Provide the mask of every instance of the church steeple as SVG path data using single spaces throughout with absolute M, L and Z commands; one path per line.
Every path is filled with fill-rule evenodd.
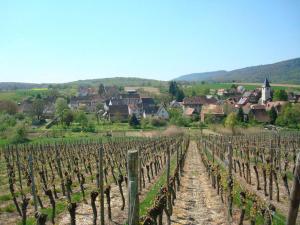
M 264 105 L 267 101 L 271 100 L 271 87 L 269 82 L 267 78 L 265 78 L 265 80 L 262 86 L 262 102 Z
M 266 88 L 266 87 L 270 88 L 271 87 L 267 78 L 266 77 L 262 87 Z

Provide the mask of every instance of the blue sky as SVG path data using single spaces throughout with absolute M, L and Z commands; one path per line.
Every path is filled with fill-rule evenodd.
M 248 66 L 271 63 L 300 56 L 300 0 L 294 0 L 156 0 L 134 0 L 84 1 L 80 0 L 18 1 L 2 0 L 0 4 L 0 81 L 45 82 L 63 82 L 84 79 L 118 76 L 133 76 L 157 79 L 168 80 L 180 75 L 195 72 L 203 72 L 224 69 L 229 70 Z

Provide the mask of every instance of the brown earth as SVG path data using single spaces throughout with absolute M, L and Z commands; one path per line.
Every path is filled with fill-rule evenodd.
M 181 184 L 180 190 L 177 194 L 177 198 L 173 210 L 173 214 L 171 218 L 172 224 L 177 225 L 222 225 L 227 224 L 224 204 L 222 203 L 220 198 L 217 194 L 215 189 L 213 189 L 209 180 L 206 173 L 204 165 L 201 163 L 201 159 L 197 149 L 196 143 L 193 141 L 191 141 L 184 168 L 184 172 L 181 180 Z

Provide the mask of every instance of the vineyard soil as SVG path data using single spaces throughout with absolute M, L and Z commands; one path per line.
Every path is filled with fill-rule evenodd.
M 191 141 L 187 155 L 184 171 L 182 179 L 182 184 L 178 193 L 174 208 L 173 214 L 171 218 L 172 224 L 177 225 L 201 225 L 199 224 L 208 225 L 226 225 L 226 216 L 224 206 L 221 201 L 219 196 L 217 195 L 216 190 L 212 188 L 211 184 L 207 177 L 205 172 L 205 168 L 202 163 L 197 148 L 195 141 Z

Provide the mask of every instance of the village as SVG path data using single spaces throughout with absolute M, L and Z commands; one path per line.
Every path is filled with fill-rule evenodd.
M 242 118 L 242 122 L 256 121 L 256 123 L 269 124 L 273 124 L 272 112 L 277 118 L 286 104 L 300 104 L 300 94 L 297 92 L 287 92 L 283 90 L 273 90 L 267 77 L 261 87 L 251 90 L 246 90 L 245 86 L 232 84 L 231 88 L 210 89 L 208 95 L 190 96 L 184 97 L 180 102 L 171 96 L 169 102 L 160 102 L 156 99 L 148 95 L 145 96 L 134 89 L 121 90 L 115 86 L 105 86 L 100 84 L 98 88 L 94 87 L 79 87 L 76 95 L 65 99 L 65 111 L 77 112 L 79 111 L 96 115 L 97 120 L 108 121 L 112 123 L 117 122 L 126 123 L 133 117 L 138 122 L 145 119 L 156 119 L 166 121 L 170 121 L 171 117 L 170 112 L 175 110 L 179 112 L 184 119 L 206 123 L 221 123 L 230 113 L 234 112 Z M 63 97 L 47 96 L 42 99 L 42 104 L 39 110 L 35 109 L 36 100 L 31 98 L 18 103 L 18 111 L 22 113 L 32 115 L 33 112 L 38 111 L 39 120 L 44 119 L 50 124 L 49 128 L 60 120 L 61 115 L 57 114 L 57 99 Z

